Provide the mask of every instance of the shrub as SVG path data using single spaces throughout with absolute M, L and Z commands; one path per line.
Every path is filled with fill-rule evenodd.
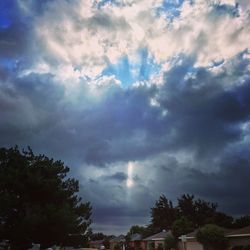
M 176 239 L 171 235 L 167 235 L 164 242 L 165 246 L 165 250 L 170 250 L 176 247 L 177 243 Z
M 231 249 L 234 250 L 243 250 L 245 248 L 242 246 L 235 246 Z
M 149 250 L 154 250 L 155 248 L 154 242 L 150 242 L 149 245 Z
M 176 238 L 177 238 L 182 235 L 187 235 L 185 234 L 189 233 L 193 231 L 193 223 L 185 217 L 183 215 L 182 217 L 174 221 L 172 228 L 172 232 L 175 237 Z
M 114 246 L 114 250 L 121 250 L 121 246 L 118 244 L 117 244 Z
M 198 231 L 196 235 L 197 239 L 198 242 L 202 244 L 205 250 L 224 250 L 226 249 L 228 245 L 228 241 L 227 238 L 225 238 L 223 230 L 219 227 L 216 225 L 210 224 L 205 226 Z
M 158 243 L 157 250 L 164 250 L 163 246 L 164 245 L 160 243 L 159 245 Z

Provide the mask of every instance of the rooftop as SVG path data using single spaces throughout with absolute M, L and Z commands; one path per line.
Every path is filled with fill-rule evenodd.
M 130 241 L 138 241 L 142 240 L 142 238 L 141 234 L 135 233 L 136 234 L 132 234 L 130 237 Z
M 142 240 L 148 241 L 153 240 L 151 241 L 157 240 L 161 240 L 165 239 L 166 236 L 172 233 L 169 231 L 165 231 L 165 230 L 163 231 L 148 237 Z
M 250 226 L 249 226 L 242 228 L 231 231 L 225 235 L 228 237 L 233 237 L 246 236 L 250 236 Z
M 229 229 L 221 227 L 221 228 L 224 232 L 226 237 L 237 237 L 250 236 L 250 226 L 248 226 L 243 228 L 237 229 Z M 196 235 L 197 233 L 199 229 L 200 228 L 196 229 L 192 232 L 186 235 L 187 239 L 191 239 L 196 237 Z

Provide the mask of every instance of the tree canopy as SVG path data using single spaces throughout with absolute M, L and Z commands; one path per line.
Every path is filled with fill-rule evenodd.
M 193 195 L 183 194 L 179 199 L 178 197 L 176 206 L 173 205 L 172 201 L 167 199 L 164 195 L 161 195 L 151 210 L 151 217 L 152 227 L 159 231 L 165 229 L 172 229 L 176 237 L 181 233 L 187 233 L 191 231 L 195 228 L 208 224 L 216 224 L 219 226 L 231 228 L 234 227 L 233 217 L 221 212 L 217 211 L 217 204 L 200 199 L 196 199 Z M 237 225 L 245 225 L 249 223 L 249 218 L 246 216 L 237 220 Z
M 152 208 L 151 209 L 151 220 L 153 227 L 159 229 L 157 230 L 170 229 L 172 225 L 176 218 L 176 210 L 173 206 L 172 202 L 169 200 L 163 195 L 161 195 L 159 199 L 160 200 L 157 200 L 154 207 Z
M 194 229 L 193 223 L 188 219 L 186 217 L 182 216 L 182 217 L 174 221 L 173 225 L 172 226 L 172 234 L 177 238 L 182 235 L 186 235 L 188 233 L 192 232 Z
M 183 194 L 177 199 L 177 203 L 173 205 L 172 201 L 167 198 L 167 197 L 162 194 L 151 209 L 151 224 L 144 226 L 135 225 L 131 227 L 127 235 L 127 239 L 129 239 L 130 235 L 134 233 L 138 233 L 142 235 L 143 238 L 147 237 L 165 229 L 166 230 L 171 230 L 173 236 L 175 240 L 179 238 L 179 236 L 187 234 L 191 232 L 195 229 L 204 227 L 204 226 L 213 224 L 217 228 L 238 228 L 245 227 L 250 225 L 250 215 L 245 215 L 235 219 L 231 216 L 217 210 L 218 207 L 216 203 L 206 201 L 201 199 L 197 199 L 194 195 L 187 194 Z M 207 226 L 209 230 L 213 231 L 214 227 Z M 150 245 L 149 248 L 153 248 Z
M 50 159 L 44 155 L 35 155 L 29 147 L 27 151 L 21 151 L 16 147 L 7 149 L 2 147 L 0 150 L 0 240 L 3 239 L 10 241 L 11 249 L 27 249 L 31 243 L 39 243 L 43 248 L 51 246 L 55 244 L 64 246 L 72 235 L 79 236 L 80 240 L 79 244 L 84 244 L 89 226 L 91 223 L 91 207 L 89 202 L 83 203 L 81 199 L 77 194 L 79 190 L 79 182 L 73 178 L 66 178 L 70 168 L 64 166 L 63 162 Z
M 167 250 L 175 249 L 176 245 L 177 245 L 177 241 L 175 237 L 171 235 L 167 235 L 165 239 L 164 240 L 164 249 Z
M 143 235 L 146 229 L 145 227 L 137 225 L 133 225 L 129 230 L 129 234 L 132 234 L 130 235 L 135 234 L 137 234 L 135 233 Z

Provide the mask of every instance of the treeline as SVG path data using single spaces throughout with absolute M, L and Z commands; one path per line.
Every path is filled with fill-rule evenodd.
M 180 198 L 177 199 L 177 204 L 174 206 L 172 201 L 166 198 L 167 197 L 162 194 L 151 209 L 151 220 L 149 225 L 145 227 L 135 225 L 130 228 L 128 235 L 136 233 L 142 234 L 143 238 L 163 230 L 171 230 L 175 237 L 192 232 L 196 228 L 200 227 L 207 224 L 215 224 L 221 227 L 230 228 L 241 228 L 250 225 L 250 215 L 241 216 L 240 218 L 233 218 L 232 216 L 222 212 L 218 211 L 218 204 L 200 199 L 196 199 L 194 195 L 187 194 L 183 194 Z

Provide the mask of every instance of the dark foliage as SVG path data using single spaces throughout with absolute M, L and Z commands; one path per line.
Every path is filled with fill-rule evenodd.
M 208 224 L 200 229 L 197 233 L 196 235 L 197 241 L 201 243 L 203 246 L 205 250 L 226 250 L 228 246 L 228 240 L 224 235 L 223 229 L 217 226 L 218 225 Z
M 165 250 L 169 250 L 174 249 L 177 245 L 177 241 L 175 237 L 171 235 L 167 235 L 169 236 L 166 236 L 165 241 L 164 239 Z
M 0 238 L 10 240 L 11 249 L 27 249 L 31 243 L 39 243 L 44 248 L 55 244 L 60 245 L 65 245 L 69 244 L 70 239 L 69 235 L 78 235 L 82 244 L 86 243 L 86 233 L 90 224 L 91 208 L 90 203 L 82 203 L 81 199 L 76 194 L 79 190 L 79 186 L 78 181 L 72 178 L 65 178 L 70 169 L 64 166 L 63 162 L 59 161 L 55 161 L 43 155 L 35 156 L 30 148 L 26 151 L 20 152 L 18 147 L 8 149 L 4 148 L 0 149 L 0 231 Z
M 100 232 L 96 233 L 92 233 L 90 237 L 91 239 L 91 240 L 95 241 L 96 240 L 104 240 L 107 236 Z
M 159 199 L 160 200 L 157 200 L 154 207 L 152 208 L 151 209 L 151 218 L 152 226 L 157 229 L 160 230 L 166 229 L 170 229 L 172 225 L 176 218 L 176 210 L 173 206 L 172 202 L 167 199 L 164 195 L 161 195 Z
M 233 217 L 221 212 L 217 211 L 217 204 L 200 199 L 195 199 L 194 195 L 184 194 L 179 198 L 177 200 L 177 206 L 174 207 L 172 202 L 163 195 L 160 196 L 159 200 L 156 201 L 155 206 L 151 210 L 151 218 L 152 226 L 155 231 L 159 231 L 165 229 L 172 229 L 176 237 L 181 234 L 189 233 L 192 229 L 208 224 L 215 224 L 222 227 L 231 228 L 236 226 L 242 227 L 250 224 L 250 220 L 248 216 L 241 217 L 234 222 Z
M 250 216 L 246 215 L 247 216 L 242 216 L 239 218 L 235 219 L 234 224 L 234 228 L 240 228 L 248 226 L 250 226 Z
M 194 229 L 193 222 L 186 218 L 187 217 L 182 216 L 182 217 L 174 221 L 172 228 L 172 232 L 173 236 L 177 239 L 178 237 L 182 235 L 186 235 L 188 233 L 192 232 Z

